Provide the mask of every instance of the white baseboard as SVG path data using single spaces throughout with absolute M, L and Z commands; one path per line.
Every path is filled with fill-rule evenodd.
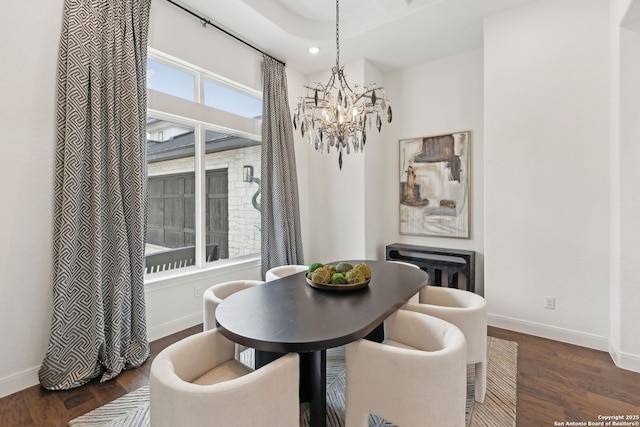
M 177 319 L 147 329 L 147 337 L 149 342 L 151 342 L 164 337 L 189 328 L 199 324 L 203 322 L 202 312 L 199 311 L 190 315 Z
M 558 327 L 493 314 L 488 314 L 488 324 L 491 326 L 523 333 L 553 340 L 567 343 L 589 348 L 602 351 L 609 351 L 609 339 L 606 337 Z
M 628 370 L 640 373 L 640 356 L 628 353 L 622 352 L 614 345 L 614 343 L 610 342 L 608 351 L 610 355 L 616 366 L 622 369 Z
M 33 386 L 39 384 L 38 373 L 40 366 L 38 366 L 1 378 L 0 379 L 0 398 L 1 398 L 19 391 Z

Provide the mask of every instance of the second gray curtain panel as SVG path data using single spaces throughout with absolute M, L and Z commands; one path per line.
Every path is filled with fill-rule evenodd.
M 261 175 L 262 275 L 264 279 L 266 271 L 273 267 L 283 265 L 304 264 L 303 249 L 301 235 L 298 189 L 292 125 L 288 100 L 287 81 L 284 65 L 265 55 L 263 69 L 263 111 L 262 134 Z

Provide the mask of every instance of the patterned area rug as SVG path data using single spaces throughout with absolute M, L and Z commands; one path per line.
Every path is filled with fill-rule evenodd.
M 517 365 L 517 343 L 488 336 L 488 362 L 487 389 L 485 400 L 482 404 L 475 402 L 473 388 L 474 367 L 468 366 L 468 380 L 466 416 L 466 427 L 490 426 L 495 427 L 511 427 L 516 425 L 516 387 Z M 149 386 L 144 386 L 91 412 L 72 420 L 68 425 L 74 427 L 149 427 Z M 345 404 L 344 392 L 345 380 L 343 347 L 327 350 L 327 427 L 343 427 Z M 394 425 L 373 415 L 370 418 L 370 427 L 393 427 Z M 307 427 L 309 423 L 308 404 L 302 404 L 301 409 L 300 427 Z M 253 352 L 249 350 L 242 353 L 242 362 L 253 367 Z

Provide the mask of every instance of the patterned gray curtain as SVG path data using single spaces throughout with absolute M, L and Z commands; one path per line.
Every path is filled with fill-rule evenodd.
M 288 102 L 287 83 L 284 65 L 265 55 L 263 69 L 263 98 L 261 176 L 262 276 L 272 267 L 283 265 L 304 264 L 304 260 L 300 227 L 300 219 L 296 168 L 291 117 Z
M 58 66 L 56 157 L 55 171 L 53 312 L 49 346 L 39 373 L 42 387 L 55 390 L 77 387 L 102 374 L 102 382 L 115 377 L 124 369 L 141 365 L 149 355 L 146 329 L 143 274 L 146 218 L 146 66 L 150 0 L 65 0 Z

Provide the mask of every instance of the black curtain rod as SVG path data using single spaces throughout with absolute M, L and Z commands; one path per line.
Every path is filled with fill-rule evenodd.
M 172 0 L 165 0 L 200 20 L 203 26 L 209 25 L 213 27 L 238 41 L 258 52 L 276 61 L 286 67 L 286 63 L 278 59 L 267 53 L 255 46 L 233 34 L 217 25 L 209 20 L 201 16 L 189 9 L 177 3 Z

